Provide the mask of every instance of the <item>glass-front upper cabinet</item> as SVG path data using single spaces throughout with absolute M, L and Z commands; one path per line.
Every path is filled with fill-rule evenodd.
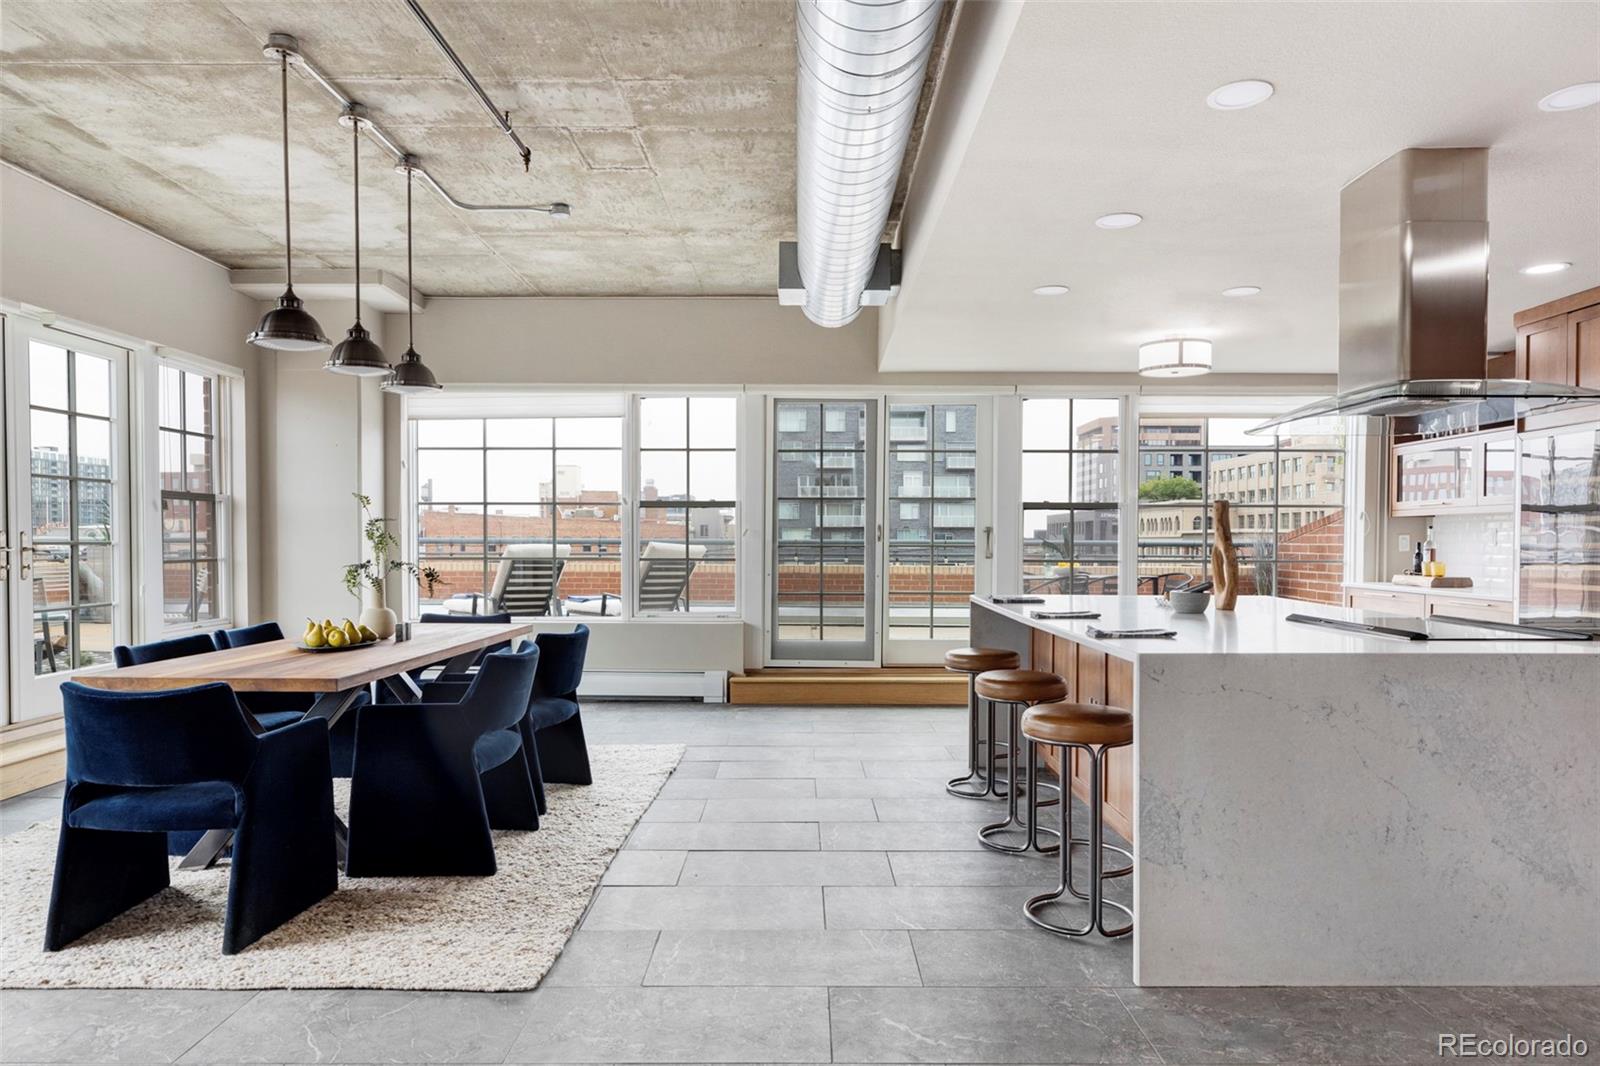
M 1516 450 L 1515 433 L 1507 432 L 1486 437 L 1482 440 L 1482 457 L 1478 485 L 1479 503 L 1486 505 L 1509 505 L 1515 500 Z
M 1467 509 L 1497 509 L 1509 506 L 1515 495 L 1515 437 L 1510 430 L 1395 445 L 1391 456 L 1390 513 L 1397 516 L 1430 514 Z
M 1391 494 L 1391 513 L 1396 515 L 1413 514 L 1430 514 L 1440 509 L 1453 509 L 1463 505 L 1474 494 L 1473 447 L 1465 441 L 1454 443 L 1430 441 L 1417 444 L 1400 445 L 1394 449 Z

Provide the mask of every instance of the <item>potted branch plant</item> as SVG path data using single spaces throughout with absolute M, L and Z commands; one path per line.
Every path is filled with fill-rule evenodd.
M 397 614 L 385 604 L 387 578 L 397 570 L 413 575 L 430 599 L 441 576 L 436 568 L 393 558 L 400 546 L 399 538 L 390 530 L 390 519 L 373 515 L 371 498 L 361 493 L 353 493 L 363 516 L 363 535 L 369 546 L 370 559 L 347 565 L 344 571 L 344 583 L 347 590 L 359 599 L 367 591 L 367 602 L 360 616 L 360 623 L 374 631 L 381 640 L 393 636 L 397 623 Z

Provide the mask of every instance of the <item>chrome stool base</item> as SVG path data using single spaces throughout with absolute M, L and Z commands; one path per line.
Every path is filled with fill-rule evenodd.
M 1063 769 L 1070 765 L 1069 750 L 1078 749 L 1086 753 L 1090 768 L 1090 835 L 1086 838 L 1072 836 L 1072 807 L 1069 796 L 1064 796 L 1059 836 L 1068 843 L 1058 849 L 1061 857 L 1059 882 L 1054 890 L 1030 898 L 1023 905 L 1024 914 L 1032 924 L 1055 934 L 1072 937 L 1084 936 L 1094 932 L 1108 938 L 1122 937 L 1132 933 L 1134 914 L 1126 904 L 1103 897 L 1104 881 L 1129 876 L 1133 873 L 1133 857 L 1130 850 L 1104 841 L 1102 793 L 1106 753 L 1121 745 L 1094 747 L 1080 744 L 1061 744 Z M 1053 923 L 1042 916 L 1045 909 L 1056 903 L 1064 903 L 1074 899 L 1089 902 L 1089 914 L 1083 926 L 1071 926 Z M 1074 885 L 1072 853 L 1074 847 L 1089 848 L 1089 884 L 1087 894 Z M 1108 929 L 1104 910 L 1109 907 L 1121 912 L 1130 920 L 1124 925 Z M 1104 868 L 1105 851 L 1113 851 L 1127 858 L 1128 865 L 1109 870 Z
M 1063 801 L 1060 786 L 1039 781 L 1036 745 L 1022 738 L 1019 731 L 1021 714 L 1027 704 L 1009 703 L 1009 753 L 1019 752 L 1026 745 L 1027 763 L 1024 774 L 1011 773 L 1006 780 L 1007 815 L 1006 820 L 981 826 L 977 834 L 981 845 L 991 850 L 1011 854 L 1020 854 L 1032 851 L 1043 854 L 1056 854 L 1060 849 L 1061 832 L 1038 824 L 1038 809 L 1058 805 Z M 998 838 L 1007 833 L 1026 833 L 1021 843 L 1013 844 Z M 1042 788 L 1055 791 L 1055 798 L 1040 801 L 1038 793 Z M 994 736 L 994 707 L 999 701 L 990 700 L 990 736 Z M 1040 836 L 1054 837 L 1057 843 L 1042 843 Z M 1019 799 L 1026 796 L 1027 806 L 1019 812 Z M 1025 821 L 1019 814 L 1027 815 Z
M 1130 908 L 1117 901 L 1106 899 L 1100 901 L 1101 908 L 1114 908 L 1126 915 L 1129 920 L 1125 925 L 1111 929 L 1105 928 L 1103 910 L 1098 918 L 1090 918 L 1083 927 L 1073 927 L 1052 923 L 1040 913 L 1051 904 L 1065 902 L 1060 890 L 1030 898 L 1023 905 L 1024 914 L 1034 925 L 1054 934 L 1071 937 L 1084 936 L 1097 931 L 1104 937 L 1114 939 L 1131 934 L 1133 914 Z
M 989 707 L 990 732 L 987 740 L 980 741 L 978 734 L 979 711 L 980 705 L 975 689 L 977 673 L 969 673 L 969 765 L 967 775 L 948 780 L 945 787 L 947 793 L 958 798 L 977 800 L 1005 798 L 1006 792 L 997 788 L 997 783 L 1003 781 L 1009 791 L 1009 773 L 1004 777 L 998 776 L 996 764 L 1003 761 L 1009 765 L 1009 745 L 995 740 L 993 729 L 993 705 Z M 981 751 L 986 748 L 989 754 L 987 761 L 982 757 Z M 997 747 L 1008 749 L 1002 754 L 995 751 Z

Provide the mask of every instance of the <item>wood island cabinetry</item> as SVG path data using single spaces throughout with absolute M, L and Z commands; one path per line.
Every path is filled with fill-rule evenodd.
M 1031 640 L 1031 668 L 1053 672 L 1066 680 L 1069 701 L 1120 707 L 1131 711 L 1133 705 L 1133 671 L 1131 662 L 1116 658 L 1063 637 L 1033 629 Z M 1103 786 L 1105 825 L 1130 841 L 1133 833 L 1133 764 L 1132 747 L 1114 750 L 1107 759 L 1106 777 Z M 1073 793 L 1086 802 L 1089 797 L 1089 768 L 1083 754 L 1074 751 L 1070 779 Z M 1058 759 L 1053 748 L 1045 756 L 1045 763 L 1053 770 L 1058 769 Z

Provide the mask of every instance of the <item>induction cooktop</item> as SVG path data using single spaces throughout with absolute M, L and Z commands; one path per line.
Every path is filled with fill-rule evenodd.
M 1592 639 L 1587 633 L 1525 625 L 1439 615 L 1423 618 L 1384 615 L 1371 612 L 1360 612 L 1360 618 L 1346 619 L 1296 613 L 1287 616 L 1287 621 L 1320 626 L 1381 637 L 1413 641 L 1580 641 Z

